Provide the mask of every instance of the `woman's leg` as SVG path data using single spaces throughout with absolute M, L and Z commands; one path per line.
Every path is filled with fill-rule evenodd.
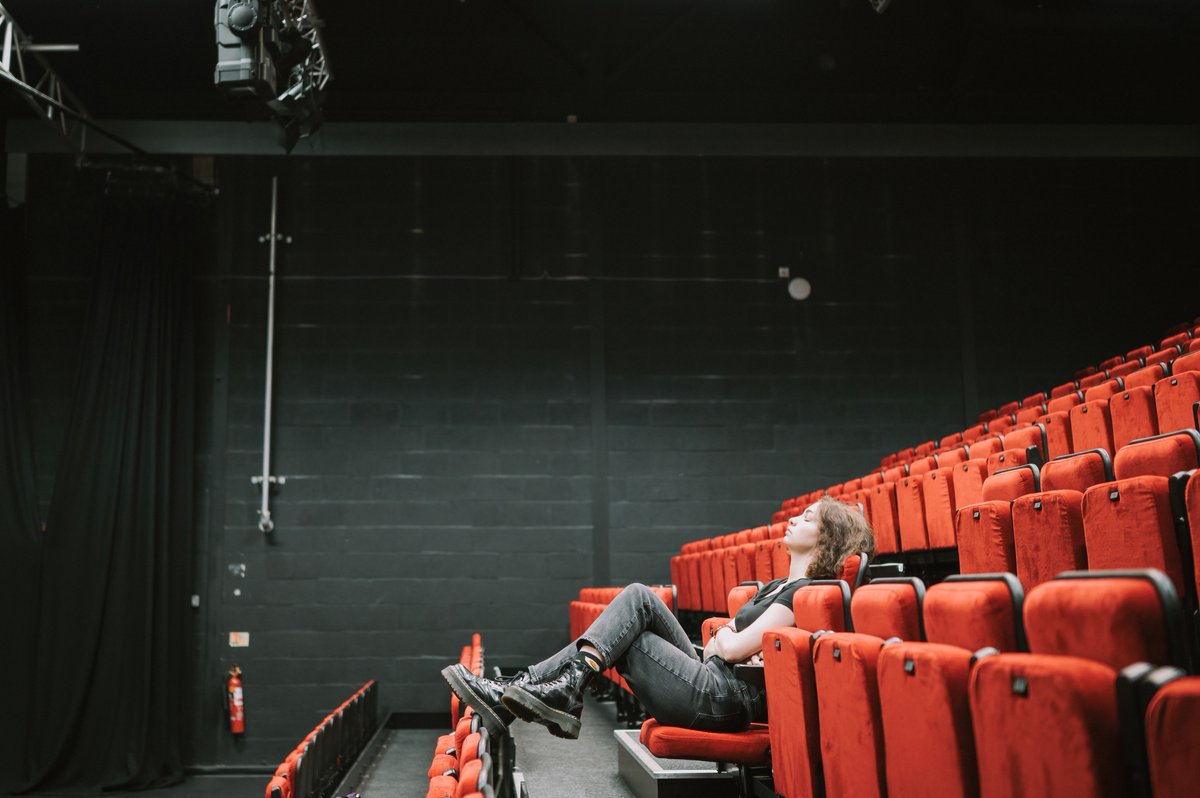
M 615 664 L 617 669 L 649 714 L 662 724 L 708 731 L 738 731 L 746 729 L 757 712 L 760 698 L 755 690 L 736 679 L 727 665 L 714 657 L 702 662 L 679 651 L 676 647 L 653 632 L 644 632 L 637 637 Z
M 641 632 L 652 632 L 689 657 L 699 662 L 699 657 L 686 633 L 668 607 L 654 591 L 642 584 L 634 583 L 623 589 L 579 638 L 544 660 L 529 667 L 528 671 L 532 681 L 542 681 L 556 675 L 565 663 L 576 658 L 580 647 L 587 644 L 599 650 L 605 668 L 611 667 Z

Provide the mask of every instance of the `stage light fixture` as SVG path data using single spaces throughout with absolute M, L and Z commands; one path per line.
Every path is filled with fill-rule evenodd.
M 322 107 L 328 85 L 332 78 L 321 33 L 322 25 L 312 0 L 216 0 L 214 22 L 218 55 L 213 81 L 233 100 L 259 104 L 280 124 L 284 149 L 290 152 L 299 138 L 315 133 L 323 121 Z

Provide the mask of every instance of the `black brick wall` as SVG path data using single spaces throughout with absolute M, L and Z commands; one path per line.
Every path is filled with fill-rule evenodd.
M 218 259 L 198 281 L 200 361 L 195 720 L 192 760 L 200 764 L 274 764 L 334 705 L 371 677 L 381 680 L 383 706 L 393 711 L 443 711 L 449 695 L 436 674 L 478 630 L 493 665 L 516 666 L 547 654 L 566 641 L 566 604 L 582 585 L 667 580 L 669 557 L 682 542 L 765 522 L 782 498 L 863 474 L 889 452 L 967 426 L 980 410 L 1062 381 L 1075 368 L 1155 339 L 1166 325 L 1200 313 L 1189 229 L 1197 211 L 1196 164 L 1154 161 L 412 158 L 297 158 L 219 159 Z M 70 166 L 47 159 L 33 162 L 31 288 L 36 437 L 46 501 L 63 420 L 87 278 L 73 262 L 83 251 L 53 237 L 55 226 L 88 208 L 61 190 Z M 271 175 L 280 176 L 280 232 L 293 237 L 279 255 L 272 472 L 288 479 L 271 500 L 277 530 L 267 539 L 257 529 L 258 490 L 249 480 L 261 470 L 267 248 L 256 239 L 268 230 Z M 249 733 L 235 745 L 221 727 L 221 673 L 235 660 L 245 671 Z M 776 272 L 781 265 L 813 282 L 814 295 L 806 304 L 790 301 Z M 251 632 L 250 649 L 228 648 L 231 630 Z

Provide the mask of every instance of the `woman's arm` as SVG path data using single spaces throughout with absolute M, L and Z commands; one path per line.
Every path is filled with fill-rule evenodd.
M 703 657 L 718 656 L 730 663 L 742 662 L 762 650 L 762 635 L 770 629 L 794 625 L 794 616 L 792 610 L 784 604 L 771 604 L 746 630 L 734 631 L 732 625 L 723 628 L 705 645 Z

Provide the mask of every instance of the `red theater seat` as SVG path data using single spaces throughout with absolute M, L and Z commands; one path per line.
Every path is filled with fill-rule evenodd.
M 1148 756 L 1149 775 L 1154 798 L 1192 798 L 1197 792 L 1197 764 L 1200 759 L 1200 737 L 1196 734 L 1200 726 L 1200 676 L 1192 675 L 1174 679 L 1161 687 L 1153 694 L 1145 714 L 1145 739 Z
M 858 590 L 850 601 L 855 632 L 834 632 L 817 636 L 813 648 L 813 671 L 815 675 L 822 767 L 828 795 L 881 796 L 886 793 L 883 728 L 880 716 L 879 695 L 876 665 L 884 640 L 893 637 L 921 640 L 921 604 L 925 593 L 923 582 L 912 578 L 875 579 Z
M 1030 654 L 1004 653 L 981 658 L 971 672 L 969 691 L 982 795 L 1066 795 L 1075 798 L 1131 795 L 1131 783 L 1122 757 L 1118 692 L 1118 671 L 1135 662 L 1181 663 L 1185 654 L 1180 606 L 1172 585 L 1159 571 L 1148 570 L 1133 572 L 1068 572 L 1029 591 L 1024 611 Z
M 969 708 L 968 679 L 975 651 L 988 646 L 1010 652 L 1024 647 L 1021 619 L 1022 589 L 1010 573 L 973 576 L 953 576 L 927 590 L 923 607 L 927 642 L 895 642 L 884 646 L 877 662 L 881 715 L 884 732 L 888 794 L 897 795 L 975 796 L 979 794 L 974 739 Z

